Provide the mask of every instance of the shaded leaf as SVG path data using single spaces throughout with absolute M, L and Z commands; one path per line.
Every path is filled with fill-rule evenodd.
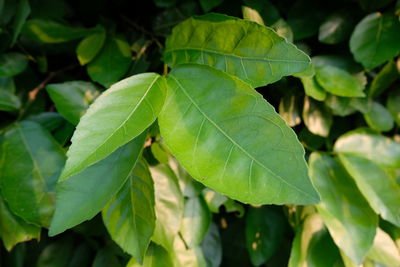
M 350 13 L 343 10 L 339 11 L 341 12 L 336 12 L 327 17 L 324 22 L 320 25 L 319 29 L 318 40 L 323 43 L 330 44 L 336 44 L 345 41 L 350 35 L 354 25 L 353 16 L 354 15 Z
M 354 113 L 358 110 L 353 106 L 353 99 L 359 99 L 357 98 L 353 98 L 341 97 L 333 95 L 328 95 L 327 99 L 325 101 L 325 105 L 329 107 L 333 115 L 336 115 L 344 117 Z
M 386 103 L 387 108 L 391 114 L 396 123 L 396 124 L 400 126 L 400 90 L 396 90 L 398 91 L 391 91 L 387 99 L 387 105 Z
M 272 106 L 267 103 L 262 97 L 249 86 L 241 81 L 218 70 L 205 66 L 192 64 L 175 68 L 170 74 L 168 81 L 169 89 L 165 107 L 158 120 L 161 134 L 167 146 L 193 178 L 221 193 L 243 202 L 258 204 L 265 203 L 314 203 L 319 200 L 308 179 L 306 165 L 303 158 L 304 150 L 298 141 L 294 133 L 275 112 Z M 292 164 L 282 166 L 282 160 Z M 199 76 L 208 78 L 199 80 Z M 218 105 L 214 105 L 216 99 L 218 99 Z M 248 129 L 244 133 L 241 129 Z
M 154 207 L 155 203 L 153 182 L 146 163 L 143 159 L 137 162 L 135 167 L 129 175 L 128 179 L 120 190 L 110 201 L 105 207 L 102 212 L 103 220 L 112 238 L 122 249 L 130 254 L 141 263 L 143 263 L 143 259 L 152 237 L 155 225 L 155 212 Z
M 164 61 L 173 67 L 183 63 L 195 63 L 208 65 L 222 70 L 228 73 L 236 76 L 255 87 L 265 85 L 276 81 L 285 76 L 300 72 L 306 69 L 310 63 L 309 57 L 283 38 L 279 36 L 272 30 L 268 28 L 252 22 L 218 14 L 210 14 L 200 17 L 191 18 L 181 23 L 175 27 L 172 34 L 166 41 L 166 48 L 164 54 Z M 257 43 L 257 49 L 254 49 L 254 43 Z
M 14 76 L 24 71 L 26 68 L 28 64 L 28 60 L 26 56 L 22 54 L 14 52 L 8 52 L 10 53 L 1 54 L 0 57 L 0 77 L 9 77 Z
M 303 119 L 306 126 L 309 131 L 314 134 L 325 137 L 329 136 L 330 129 L 332 125 L 333 120 L 332 115 L 326 107 L 320 103 L 306 96 L 304 100 L 303 111 Z
M 160 267 L 173 266 L 173 264 L 170 256 L 166 250 L 163 247 L 153 243 L 151 243 L 144 258 L 143 264 L 142 265 L 137 262 L 134 258 L 131 259 L 126 266 L 127 267 Z
M 122 265 L 119 261 L 115 254 L 114 254 L 110 248 L 103 248 L 99 250 L 98 251 L 91 266 L 94 267 L 107 267 L 111 266 L 116 267 L 122 267 Z
M 302 83 L 306 94 L 307 95 L 319 101 L 324 101 L 326 98 L 327 94 L 325 90 L 320 86 L 315 77 L 316 76 L 311 76 L 313 77 L 302 77 L 301 80 Z
M 3 197 L 7 202 L 12 212 L 19 216 L 28 222 L 40 226 L 48 227 L 52 215 L 53 215 L 55 200 L 55 188 L 57 180 L 65 161 L 64 153 L 62 149 L 45 129 L 35 122 L 29 121 L 24 121 L 16 125 L 8 131 L 5 134 L 1 144 L 1 154 L 0 169 L 2 170 L 0 174 L 0 186 Z
M 58 240 L 52 242 L 43 249 L 40 254 L 36 263 L 36 267 L 63 267 L 67 266 L 73 254 L 74 247 L 73 240 L 69 235 Z
M 47 93 L 48 91 L 50 97 L 55 104 L 58 112 L 63 115 L 63 117 L 73 124 L 77 125 L 79 121 L 81 116 L 85 113 L 90 104 L 92 103 L 99 93 L 96 88 L 92 83 L 81 81 L 72 81 L 68 82 L 53 84 L 48 84 L 46 87 Z
M 301 123 L 301 118 L 299 112 L 298 104 L 296 100 L 296 96 L 293 94 L 286 94 L 281 100 L 279 106 L 279 115 L 284 119 L 288 126 L 293 127 Z
M 78 173 L 94 163 L 104 158 L 121 146 L 140 134 L 154 122 L 164 103 L 166 87 L 165 82 L 163 77 L 154 73 L 143 73 L 123 80 L 115 84 L 96 99 L 81 119 L 72 138 L 72 144 L 67 152 L 68 158 L 61 180 L 67 177 Z
M 81 65 L 84 65 L 92 61 L 98 54 L 101 50 L 104 44 L 106 38 L 106 34 L 105 30 L 101 27 L 102 31 L 93 34 L 88 36 L 80 42 L 78 46 L 76 51 L 77 57 Z
M 146 133 L 144 133 L 118 149 L 104 159 L 96 163 L 77 174 L 68 177 L 59 181 L 57 185 L 57 195 L 56 210 L 51 223 L 49 234 L 51 236 L 58 234 L 68 229 L 94 217 L 120 189 L 128 178 L 137 160 L 141 153 L 146 135 Z
M 400 50 L 400 35 L 398 34 L 400 31 L 400 21 L 394 16 L 377 12 L 369 15 L 359 22 L 351 36 L 350 41 L 350 49 L 356 61 L 361 63 L 367 69 L 371 69 L 376 67 L 388 60 L 396 56 Z
M 378 217 L 370 207 L 351 178 L 337 161 L 328 155 L 315 152 L 311 154 L 309 161 L 310 169 L 310 176 L 314 185 L 321 197 L 321 203 L 317 205 L 317 209 L 337 246 L 343 250 L 347 256 L 360 265 L 372 245 L 378 223 Z
M 222 248 L 221 239 L 218 227 L 215 223 L 212 222 L 205 236 L 201 245 L 203 252 L 204 257 L 206 262 L 207 262 L 207 266 L 212 267 L 219 267 L 221 263 L 222 259 Z
M 375 130 L 380 131 L 389 131 L 393 128 L 394 124 L 394 121 L 391 114 L 390 113 L 385 107 L 378 102 L 373 101 L 370 106 L 369 111 L 363 114 L 364 118 L 368 125 L 370 127 Z
M 15 43 L 22 29 L 27 18 L 31 12 L 31 10 L 30 5 L 28 0 L 20 0 L 18 4 L 16 12 L 13 23 L 13 28 L 11 45 L 12 47 Z
M 0 110 L 5 111 L 13 111 L 17 110 L 21 107 L 21 103 L 18 97 L 16 96 L 11 92 L 5 90 L 1 90 L 0 88 Z
M 220 5 L 224 0 L 200 0 L 200 4 L 202 8 L 205 13 L 208 12 L 214 8 Z
M 397 69 L 396 64 L 393 60 L 390 60 L 380 71 L 374 78 L 372 81 L 368 91 L 368 95 L 371 97 L 377 97 L 381 94 L 395 82 L 399 77 L 399 73 Z

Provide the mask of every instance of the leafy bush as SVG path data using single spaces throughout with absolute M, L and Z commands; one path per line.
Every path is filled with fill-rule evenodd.
M 6 266 L 257 266 L 400 266 L 400 85 L 399 81 L 400 63 L 400 2 L 366 0 L 329 2 L 313 0 L 283 1 L 157 0 L 134 4 L 130 1 L 0 0 L 0 236 L 3 242 L 0 261 Z

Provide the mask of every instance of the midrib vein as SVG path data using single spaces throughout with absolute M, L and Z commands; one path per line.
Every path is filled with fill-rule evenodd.
M 300 192 L 313 198 L 315 198 L 309 194 L 301 189 L 289 183 L 280 176 L 274 172 L 266 166 L 260 162 L 250 154 L 240 145 L 233 139 L 221 128 L 210 118 L 203 112 L 197 104 L 191 97 L 178 80 L 172 75 L 170 75 L 176 82 L 178 84 L 182 91 L 185 95 L 193 104 L 202 115 L 218 130 L 232 143 L 236 146 L 247 156 L 252 160 L 270 173 L 274 177 L 295 190 Z

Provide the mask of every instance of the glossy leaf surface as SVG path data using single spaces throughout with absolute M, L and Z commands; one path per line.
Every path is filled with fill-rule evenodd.
M 398 34 L 400 31 L 400 21 L 396 17 L 389 14 L 384 14 L 377 12 L 369 15 L 359 22 L 351 36 L 350 43 L 350 48 L 356 61 L 361 63 L 366 69 L 370 69 L 374 68 L 397 55 L 400 51 L 400 35 Z
M 361 263 L 364 258 L 371 247 L 373 242 L 378 222 L 378 217 L 370 207 L 358 189 L 354 182 L 337 160 L 332 158 L 328 155 L 315 152 L 311 154 L 309 162 L 310 166 L 310 176 L 315 187 L 319 193 L 321 198 L 321 204 L 317 204 L 317 209 L 337 246 L 343 250 L 351 259 L 357 263 Z
M 246 84 L 218 70 L 203 65 L 188 65 L 175 68 L 171 73 L 168 80 L 169 89 L 165 107 L 159 118 L 160 130 L 166 144 L 191 176 L 206 185 L 226 195 L 243 202 L 258 204 L 265 203 L 297 203 L 308 204 L 317 202 L 318 198 L 308 178 L 306 165 L 304 159 L 304 151 L 293 132 L 275 112 L 272 106 L 267 103 L 262 97 Z M 292 163 L 282 166 L 281 161 Z M 197 76 L 208 77 L 200 81 Z M 246 134 L 240 130 L 247 128 Z
M 79 121 L 81 116 L 85 113 L 90 104 L 92 103 L 99 93 L 96 88 L 92 83 L 81 81 L 73 81 L 69 82 L 53 84 L 48 84 L 46 87 L 47 93 L 48 91 L 50 97 L 55 104 L 58 112 L 66 119 L 72 124 L 77 125 Z
M 129 177 L 142 150 L 146 135 L 144 132 L 143 134 L 121 147 L 104 159 L 96 163 L 77 174 L 68 177 L 58 182 L 57 187 L 57 195 L 56 210 L 50 228 L 49 235 L 56 235 L 95 216 L 120 189 Z
M 172 35 L 167 39 L 166 48 L 164 55 L 164 61 L 173 67 L 183 63 L 195 63 L 208 65 L 219 69 L 236 76 L 255 87 L 262 86 L 276 81 L 285 76 L 300 72 L 306 69 L 310 63 L 309 57 L 283 38 L 279 36 L 272 30 L 256 23 L 227 16 L 216 14 L 206 15 L 206 16 L 191 18 L 183 22 L 174 28 Z M 252 46 L 257 42 L 257 47 Z
M 143 259 L 150 242 L 155 226 L 155 212 L 154 207 L 155 203 L 153 182 L 146 163 L 144 160 L 139 160 L 130 175 L 128 179 L 120 190 L 110 201 L 102 211 L 103 220 L 113 240 L 125 251 L 126 251 L 134 257 L 141 263 L 143 263 Z
M 146 73 L 130 77 L 115 84 L 100 96 L 96 100 L 81 119 L 72 138 L 72 144 L 67 153 L 68 159 L 62 175 L 62 179 L 68 176 L 78 173 L 94 163 L 106 157 L 111 153 L 141 133 L 154 122 L 164 103 L 166 86 L 164 78 L 157 74 L 153 73 Z M 93 135 L 93 129 L 97 132 Z
M 55 188 L 57 180 L 65 161 L 65 156 L 63 151 L 50 134 L 37 123 L 30 121 L 24 121 L 16 125 L 6 132 L 1 144 L 0 179 L 0 185 L 2 194 L 12 211 L 26 221 L 34 224 L 40 226 L 48 227 L 52 215 L 54 210 L 55 198 Z

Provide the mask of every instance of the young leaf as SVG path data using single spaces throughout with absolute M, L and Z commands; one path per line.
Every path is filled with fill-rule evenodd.
M 335 152 L 348 153 L 366 158 L 376 163 L 387 167 L 396 168 L 400 168 L 400 144 L 399 144 L 387 137 L 378 134 L 370 130 L 366 129 L 358 129 L 349 132 L 339 137 L 335 143 L 334 148 Z
M 258 266 L 266 262 L 278 249 L 284 237 L 285 218 L 278 209 L 270 206 L 263 206 L 259 208 L 250 208 L 247 213 L 246 220 L 246 245 L 253 265 Z
M 146 136 L 146 132 L 119 148 L 107 157 L 87 168 L 79 173 L 60 180 L 57 185 L 57 194 L 56 209 L 50 226 L 49 235 L 53 236 L 62 232 L 94 217 L 120 189 L 129 177 L 142 150 Z
M 84 65 L 88 63 L 94 59 L 99 52 L 103 46 L 106 38 L 106 33 L 105 29 L 101 27 L 102 30 L 100 32 L 92 34 L 93 35 L 88 36 L 80 42 L 78 46 L 76 51 L 77 57 L 81 65 Z
M 314 100 L 306 96 L 304 100 L 303 111 L 303 119 L 306 126 L 309 131 L 314 134 L 319 136 L 328 137 L 333 121 L 332 115 L 330 111 L 321 103 Z
M 184 211 L 181 223 L 180 232 L 184 240 L 186 245 L 190 248 L 200 245 L 210 225 L 211 221 L 211 213 L 205 201 L 201 195 L 197 197 L 189 198 L 185 203 Z
M 353 177 L 359 189 L 376 213 L 381 214 L 382 218 L 400 227 L 400 206 L 398 205 L 400 202 L 400 187 L 396 182 L 394 175 L 387 169 L 381 167 L 368 159 L 347 153 L 339 153 L 339 158 L 342 163 L 351 176 Z
M 0 110 L 3 111 L 13 111 L 17 110 L 21 107 L 21 103 L 18 97 L 14 95 L 14 94 L 8 91 L 0 89 Z
M 122 249 L 130 254 L 137 259 L 139 263 L 143 263 L 143 259 L 150 242 L 155 226 L 155 212 L 154 207 L 155 203 L 153 182 L 146 163 L 143 159 L 137 162 L 135 167 L 130 174 L 128 179 L 120 190 L 110 201 L 102 211 L 103 220 L 112 238 Z
M 155 191 L 156 213 L 156 227 L 153 235 L 152 240 L 166 248 L 169 252 L 173 252 L 173 246 L 174 240 L 180 228 L 181 220 L 183 215 L 184 201 L 182 193 L 179 187 L 178 181 L 174 173 L 168 165 L 162 164 L 150 168 L 151 174 L 153 178 Z
M 365 96 L 364 91 L 363 93 L 364 86 L 362 83 L 346 71 L 336 67 L 327 65 L 322 67 L 316 67 L 316 78 L 319 84 L 327 91 L 333 94 L 338 96 L 349 97 L 361 97 Z
M 247 84 L 221 71 L 202 65 L 190 64 L 175 68 L 170 74 L 168 80 L 169 87 L 166 105 L 160 115 L 159 120 L 160 132 L 167 146 L 193 178 L 223 194 L 243 202 L 256 204 L 277 203 L 289 203 L 308 204 L 318 202 L 318 196 L 312 187 L 307 174 L 307 167 L 304 160 L 304 150 L 298 141 L 294 133 L 263 98 Z M 283 160 L 289 164 L 282 165 Z
M 3 242 L 5 248 L 9 251 L 17 244 L 21 242 L 27 241 L 35 238 L 38 239 L 40 238 L 40 228 L 31 224 L 27 223 L 17 216 L 13 214 L 3 199 L 3 198 L 0 194 L 0 235 Z
M 378 102 L 373 101 L 375 102 L 372 102 L 368 112 L 367 112 L 363 114 L 364 118 L 368 125 L 368 126 L 377 131 L 389 131 L 393 128 L 394 124 L 394 121 L 391 114 L 390 113 L 383 105 Z
M 68 158 L 66 165 L 61 177 L 62 180 L 69 176 L 76 174 L 93 164 L 106 157 L 118 148 L 140 134 L 155 121 L 164 103 L 166 87 L 164 78 L 158 74 L 152 73 L 143 73 L 123 80 L 115 84 L 101 95 L 89 108 L 85 114 L 81 119 L 72 138 L 72 144 L 67 152 Z
M 371 97 L 377 97 L 381 94 L 388 88 L 400 77 L 397 69 L 396 64 L 393 60 L 390 60 L 380 71 L 374 78 L 371 83 L 370 87 L 368 91 L 368 95 Z
M 9 77 L 14 76 L 24 71 L 26 68 L 28 64 L 28 60 L 26 56 L 22 54 L 14 52 L 10 52 L 10 53 L 1 54 L 0 57 L 0 77 Z
M 350 41 L 350 49 L 356 61 L 361 63 L 366 69 L 373 69 L 386 61 L 396 56 L 400 51 L 400 26 L 400 21 L 394 16 L 377 12 L 369 15 L 359 22 L 351 36 Z
M 3 197 L 8 203 L 10 208 L 14 213 L 28 222 L 40 226 L 48 227 L 54 208 L 55 197 L 54 193 L 57 180 L 65 161 L 65 156 L 63 151 L 50 134 L 37 123 L 30 121 L 24 121 L 12 128 L 6 132 L 1 144 L 1 155 L 0 168 L 2 171 L 0 174 L 0 186 Z
M 227 16 L 216 14 L 210 14 L 200 17 L 191 18 L 181 23 L 175 27 L 172 34 L 166 41 L 166 48 L 164 54 L 164 61 L 172 67 L 176 66 L 183 63 L 195 63 L 208 65 L 222 70 L 228 73 L 236 76 L 255 87 L 262 86 L 276 81 L 284 76 L 304 71 L 309 66 L 310 61 L 309 57 L 283 38 L 279 36 L 272 30 L 256 23 Z M 259 44 L 254 48 L 254 43 Z
M 50 97 L 55 104 L 58 112 L 63 115 L 64 118 L 73 124 L 77 125 L 79 121 L 81 116 L 85 113 L 90 104 L 94 101 L 98 94 L 97 88 L 91 83 L 82 81 L 72 81 L 68 82 L 53 84 L 48 84 L 46 87 L 47 93 L 48 91 Z
M 106 87 L 108 87 L 122 78 L 128 71 L 132 61 L 131 56 L 131 51 L 128 43 L 123 38 L 115 37 L 108 37 L 105 42 L 104 46 L 100 51 L 96 58 L 88 64 L 87 69 L 88 74 L 92 80 L 101 84 Z
M 303 85 L 306 95 L 307 95 L 319 101 L 323 101 L 326 99 L 327 93 L 321 86 L 317 81 L 315 76 L 311 77 L 301 77 L 301 81 Z
M 46 43 L 52 44 L 65 42 L 82 38 L 99 31 L 98 28 L 85 29 L 87 28 L 75 28 L 64 25 L 54 21 L 41 19 L 31 19 L 26 22 L 21 33 L 30 39 L 31 39 L 37 42 Z
M 340 248 L 354 261 L 359 264 L 364 258 L 372 245 L 378 223 L 378 217 L 370 207 L 351 178 L 340 164 L 334 159 L 327 155 L 314 152 L 311 155 L 309 160 L 310 170 L 310 177 L 321 198 L 321 203 L 317 205 L 318 211 L 326 225 L 333 239 L 339 248 Z

